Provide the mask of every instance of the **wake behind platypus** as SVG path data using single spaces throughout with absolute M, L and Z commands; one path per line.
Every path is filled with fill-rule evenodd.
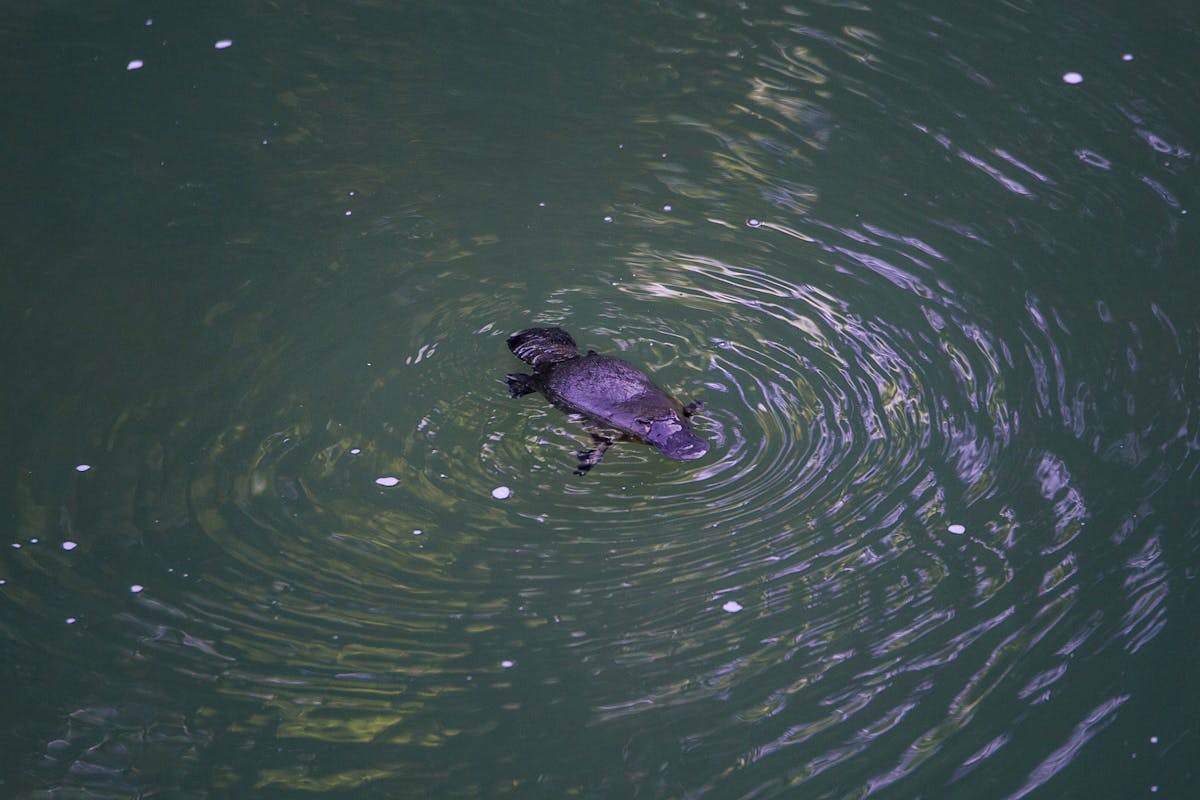
M 596 464 L 614 441 L 624 439 L 644 442 L 670 458 L 678 460 L 698 459 L 707 453 L 709 444 L 694 433 L 687 421 L 698 407 L 696 402 L 685 406 L 654 383 L 644 371 L 621 359 L 592 352 L 581 354 L 573 338 L 559 327 L 525 329 L 509 337 L 506 343 L 514 355 L 534 368 L 532 374 L 512 373 L 506 377 L 513 398 L 539 391 L 553 404 L 568 413 L 580 415 L 590 428 L 597 447 L 579 454 L 578 474 L 583 474 Z

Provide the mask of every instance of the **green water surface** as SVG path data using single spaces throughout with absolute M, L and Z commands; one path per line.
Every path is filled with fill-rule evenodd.
M 1084 3 L 217 3 L 199 7 L 18 1 L 1 10 L 0 287 L 0 530 L 0 796 L 26 799 L 126 797 L 1111 798 L 1189 796 L 1200 756 L 1196 569 L 1200 568 L 1197 151 L 1200 15 L 1185 4 L 1152 2 L 1120 10 Z M 628 358 L 683 400 L 704 401 L 695 425 L 711 449 L 699 462 L 673 462 L 636 443 L 618 443 L 587 476 L 571 474 L 588 434 L 539 397 L 509 398 L 503 375 L 523 368 L 504 346 L 507 335 L 532 324 L 564 326 L 584 347 Z

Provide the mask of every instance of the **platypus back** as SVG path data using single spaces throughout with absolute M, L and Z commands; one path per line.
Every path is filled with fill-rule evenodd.
M 512 353 L 521 360 L 537 369 L 548 365 L 565 361 L 579 356 L 579 351 L 576 343 L 566 331 L 557 327 L 531 328 L 515 333 L 507 339 L 507 344 Z

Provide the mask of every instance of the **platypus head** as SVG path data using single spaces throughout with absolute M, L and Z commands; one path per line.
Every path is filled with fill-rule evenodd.
M 708 443 L 696 435 L 685 422 L 674 416 L 667 418 L 639 420 L 650 429 L 643 437 L 644 441 L 655 448 L 667 457 L 678 460 L 690 460 L 703 457 L 708 452 Z

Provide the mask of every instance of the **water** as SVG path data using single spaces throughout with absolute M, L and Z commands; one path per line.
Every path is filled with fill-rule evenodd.
M 1118 13 L 1017 3 L 987 8 L 929 2 L 890 7 L 833 3 L 744 8 L 734 4 L 540 5 L 228 4 L 201 11 L 18 3 L 3 15 L 5 119 L 3 246 L 5 548 L 0 564 L 0 677 L 11 690 L 0 710 L 0 794 L 16 797 L 1080 797 L 1185 796 L 1200 752 L 1195 680 L 1198 547 L 1196 173 L 1200 17 L 1165 3 Z M 502 375 L 521 366 L 503 346 L 507 334 L 530 324 L 561 324 L 586 346 L 642 364 L 681 399 L 705 402 L 695 424 L 713 448 L 700 462 L 670 462 L 642 445 L 619 444 L 585 477 L 570 472 L 586 434 L 538 397 L 508 399 Z

